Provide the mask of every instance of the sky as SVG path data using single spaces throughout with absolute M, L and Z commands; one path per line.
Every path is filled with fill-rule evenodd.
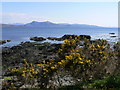
M 118 25 L 118 3 L 116 2 L 2 2 L 2 11 L 0 14 L 1 17 L 2 15 L 2 21 L 1 23 L 11 24 L 14 23 L 28 23 L 34 21 L 40 21 L 38 22 L 46 21 L 50 21 L 56 23 L 62 23 L 79 24 L 86 24 L 102 26 L 113 27 L 117 27 Z

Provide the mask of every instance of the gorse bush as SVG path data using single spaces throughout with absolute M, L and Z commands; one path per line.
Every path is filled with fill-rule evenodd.
M 89 71 L 94 72 L 94 68 L 96 68 L 106 63 L 106 61 L 110 60 L 110 53 L 114 53 L 113 52 L 110 47 L 106 40 L 97 40 L 94 42 L 89 41 L 91 40 L 86 39 L 82 42 L 84 42 L 82 46 L 79 44 L 81 44 L 80 37 L 76 35 L 76 37 L 75 38 L 69 37 L 69 39 L 64 40 L 64 43 L 60 46 L 62 47 L 58 50 L 58 54 L 57 58 L 50 58 L 49 60 L 45 61 L 45 60 L 40 62 L 39 64 L 33 64 L 29 62 L 25 59 L 24 62 L 23 66 L 18 67 L 9 69 L 13 76 L 16 77 L 19 82 L 23 83 L 23 85 L 16 86 L 14 82 L 11 82 L 7 88 L 8 89 L 15 88 L 19 88 L 22 86 L 27 87 L 29 85 L 28 87 L 31 87 L 31 88 L 35 87 L 43 89 L 48 88 L 54 88 L 64 85 L 65 81 L 67 82 L 68 80 L 70 83 L 71 79 L 72 78 L 75 83 L 77 82 L 78 78 L 82 78 L 81 76 L 84 75 L 82 74 L 88 75 L 88 79 L 87 76 L 84 79 L 83 77 L 83 82 L 85 80 L 89 80 L 89 78 L 90 78 L 88 74 Z M 65 76 L 70 78 L 67 80 L 65 80 Z M 54 83 L 55 82 L 57 83 Z M 54 84 L 51 84 L 52 83 Z

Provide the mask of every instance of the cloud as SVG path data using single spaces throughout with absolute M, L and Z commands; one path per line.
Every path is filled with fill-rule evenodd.
M 24 13 L 7 12 L 2 12 L 4 13 L 0 13 L 0 23 L 8 24 L 19 23 L 24 23 L 22 24 L 28 23 L 34 21 L 41 21 L 39 22 L 46 21 L 50 21 L 56 23 L 72 23 L 70 24 L 74 23 L 85 24 L 97 25 L 102 26 L 117 27 L 118 22 L 117 21 L 118 17 L 117 19 L 117 16 L 113 16 L 116 18 L 114 19 L 106 19 L 105 23 L 102 18 L 101 20 L 99 17 L 96 19 L 92 16 L 87 19 L 86 18 L 86 17 L 82 19 L 74 18 L 70 17 L 72 18 L 67 18 L 61 17 L 63 18 L 49 17 L 45 17 L 41 15 L 42 16 L 35 16 L 30 14 Z M 106 16 L 102 16 L 100 17 L 104 17 Z M 2 17 L 2 21 L 1 23 L 1 19 Z M 91 18 L 93 18 L 92 20 L 91 22 Z M 113 17 L 112 15 L 111 17 Z M 105 21 L 105 18 L 104 19 Z
M 0 14 L 0 17 L 2 17 L 2 23 L 27 23 L 33 21 L 45 21 L 46 20 L 45 17 L 43 17 L 35 16 L 24 13 L 15 13 L 11 12 L 9 13 L 4 13 Z

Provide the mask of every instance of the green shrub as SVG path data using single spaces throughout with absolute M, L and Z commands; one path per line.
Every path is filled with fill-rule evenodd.
M 104 79 L 100 80 L 96 80 L 88 82 L 82 82 L 78 84 L 69 86 L 60 87 L 59 90 L 69 90 L 67 89 L 72 90 L 80 90 L 84 88 L 89 88 L 93 89 L 91 88 L 102 89 L 111 89 L 109 88 L 114 89 L 119 89 L 120 87 L 120 76 L 109 76 L 111 77 L 107 77 Z

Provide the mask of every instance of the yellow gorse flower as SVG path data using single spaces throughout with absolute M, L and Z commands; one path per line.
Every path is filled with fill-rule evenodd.
M 99 51 L 100 54 L 104 53 L 102 52 L 104 51 Z
M 42 67 L 44 65 L 42 64 L 37 64 L 37 66 Z
M 91 60 L 86 60 L 87 63 L 91 62 L 89 61 Z
M 59 65 L 62 65 L 62 62 L 58 62 Z
M 108 57 L 104 56 L 103 59 L 106 59 Z
M 51 69 L 55 69 L 54 65 L 53 67 L 52 65 Z
M 65 59 L 69 59 L 70 60 L 74 58 L 70 55 L 71 56 L 65 56 Z
M 71 56 L 76 57 L 80 57 L 80 54 L 78 53 L 71 53 Z
M 62 63 L 65 63 L 65 60 L 61 60 Z
M 25 77 L 25 73 L 23 73 L 22 76 Z
M 80 64 L 83 64 L 85 62 L 79 61 Z
M 46 71 L 48 69 L 44 68 L 43 70 Z
M 100 48 L 100 45 L 97 45 L 98 48 Z
M 49 59 L 50 62 L 54 62 L 54 60 L 53 59 Z
M 34 71 L 33 74 L 38 74 L 38 72 L 36 71 Z
M 10 71 L 13 72 L 18 72 L 19 70 L 15 68 L 14 68 Z
M 32 68 L 31 71 L 34 71 L 34 68 Z
M 103 50 L 105 47 L 106 46 L 102 46 Z
M 23 73 L 27 72 L 25 71 L 24 69 Z
M 82 60 L 83 59 L 79 57 L 78 60 Z

